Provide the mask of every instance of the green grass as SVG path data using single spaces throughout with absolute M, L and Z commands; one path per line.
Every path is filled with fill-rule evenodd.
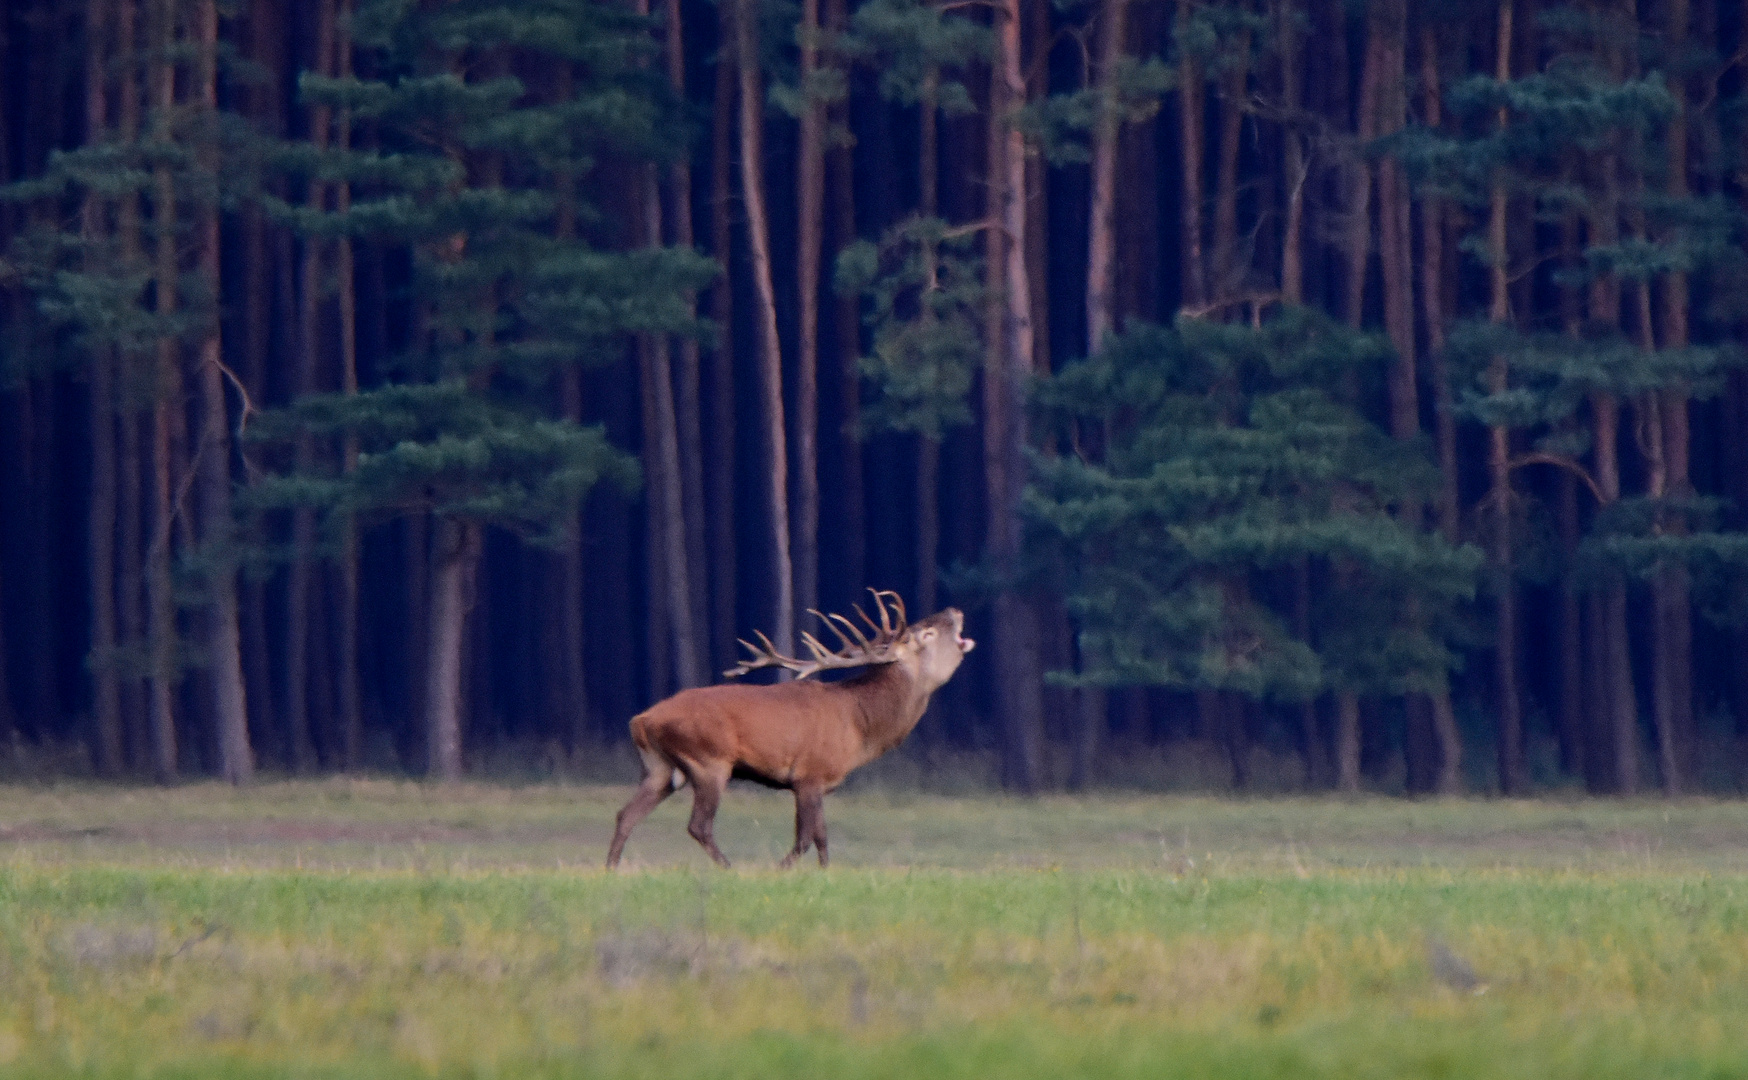
M 597 870 L 623 788 L 460 786 L 337 781 L 229 789 L 0 788 L 0 1073 L 8 1077 L 425 1076 L 592 1077 L 1748 1077 L 1748 806 L 1730 803 L 1508 803 L 1158 798 L 938 799 L 873 792 L 828 801 L 835 867 L 779 874 L 768 867 L 788 845 L 788 800 L 737 787 L 718 822 L 725 849 L 743 868 L 717 873 L 684 835 L 685 795 L 662 807 L 634 836 L 624 873 Z M 1435 941 L 1473 968 L 1474 986 L 1432 960 Z

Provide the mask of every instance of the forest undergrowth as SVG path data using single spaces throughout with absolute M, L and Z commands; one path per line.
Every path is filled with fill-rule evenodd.
M 328 781 L 163 790 L 80 786 L 0 787 L 0 1067 L 10 1076 L 1139 1076 L 1171 1071 L 1204 1076 L 1748 1076 L 1748 806 L 1728 802 L 1438 801 L 1149 797 L 955 798 L 870 789 L 829 802 L 834 867 L 776 873 L 790 812 L 781 795 L 736 787 L 722 809 L 718 835 L 737 869 L 714 872 L 684 833 L 685 794 L 661 807 L 634 836 L 624 873 L 597 869 L 621 787 Z

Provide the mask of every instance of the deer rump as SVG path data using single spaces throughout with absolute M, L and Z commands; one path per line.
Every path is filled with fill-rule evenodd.
M 876 592 L 880 622 L 855 609 L 874 634 L 864 634 L 840 616 L 819 616 L 837 635 L 843 647 L 834 653 L 808 634 L 802 637 L 813 658 L 802 660 L 780 654 L 760 635 L 764 649 L 743 642 L 754 656 L 726 674 L 736 676 L 761 667 L 782 667 L 801 676 L 797 681 L 767 685 L 721 685 L 682 691 L 633 718 L 629 727 L 644 766 L 644 780 L 618 816 L 606 865 L 617 866 L 630 831 L 660 802 L 687 783 L 694 789 L 689 833 L 720 866 L 729 865 L 713 838 L 713 821 L 728 781 L 738 778 L 796 794 L 796 840 L 782 864 L 786 867 L 813 846 L 822 866 L 829 863 L 822 797 L 837 787 L 852 770 L 897 746 L 919 721 L 934 690 L 946 682 L 975 643 L 962 635 L 963 614 L 951 608 L 913 625 L 906 623 L 902 603 L 894 593 Z M 837 683 L 804 681 L 821 670 L 858 667 L 864 670 Z

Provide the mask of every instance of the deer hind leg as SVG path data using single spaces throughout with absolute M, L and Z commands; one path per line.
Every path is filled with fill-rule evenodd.
M 617 815 L 615 832 L 607 858 L 607 869 L 615 868 L 618 864 L 631 831 L 658 805 L 677 789 L 676 771 L 672 765 L 652 750 L 643 750 L 642 754 L 644 761 L 645 775 L 634 795 Z
M 823 813 L 823 789 L 797 787 L 795 791 L 796 817 L 796 833 L 794 847 L 780 863 L 781 868 L 789 868 L 811 845 L 817 848 L 821 865 L 827 865 L 826 834 Z
M 829 865 L 829 860 L 827 838 L 827 829 L 823 809 L 823 791 L 818 798 L 818 805 L 814 815 L 814 826 L 813 839 L 820 867 L 824 868 Z
M 719 866 L 726 868 L 731 864 L 713 839 L 714 820 L 729 778 L 729 769 L 709 769 L 682 762 L 681 767 L 694 789 L 694 802 L 687 831 L 706 851 Z

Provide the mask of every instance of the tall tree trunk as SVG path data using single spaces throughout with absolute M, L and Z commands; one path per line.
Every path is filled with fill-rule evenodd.
M 178 341 L 167 332 L 156 343 L 156 381 L 153 409 L 153 533 L 148 560 L 151 654 L 151 694 L 149 703 L 153 741 L 153 773 L 159 783 L 173 783 L 179 770 L 175 694 L 180 681 L 180 654 L 173 572 L 176 509 L 174 487 L 175 411 L 181 408 L 181 377 Z M 174 317 L 177 308 L 176 193 L 169 165 L 161 162 L 154 168 L 153 211 L 156 228 L 154 277 L 155 313 L 164 320 Z M 149 72 L 154 105 L 154 140 L 168 150 L 173 140 L 170 130 L 171 113 L 175 106 L 175 70 L 169 52 L 176 28 L 174 0 L 157 0 L 152 38 L 157 51 Z
M 1355 150 L 1341 166 L 1343 210 L 1347 222 L 1343 239 L 1346 269 L 1343 310 L 1347 324 L 1358 331 L 1364 323 L 1364 286 L 1371 245 L 1370 215 L 1371 168 Z M 1336 696 L 1337 725 L 1335 735 L 1337 788 L 1343 792 L 1356 792 L 1359 788 L 1361 772 L 1361 710 L 1358 694 L 1351 689 L 1337 688 Z M 1377 89 L 1384 64 L 1375 26 L 1369 26 L 1367 47 L 1361 74 L 1360 102 L 1357 111 L 1358 137 L 1363 142 L 1369 140 L 1375 131 Z M 1353 566 L 1337 560 L 1334 571 L 1338 588 L 1345 588 Z
M 559 719 L 566 747 L 574 756 L 590 741 L 588 691 L 585 660 L 584 563 L 583 512 L 580 507 L 569 518 L 569 534 L 556 558 L 557 595 L 547 597 L 546 610 L 552 618 L 546 645 L 551 660 L 546 672 L 547 716 Z M 583 417 L 581 372 L 575 364 L 563 367 L 558 379 L 560 415 L 566 421 L 579 424 Z M 558 185 L 555 233 L 560 240 L 574 240 L 576 232 L 575 176 L 562 176 Z M 557 98 L 567 100 L 574 94 L 571 69 L 567 66 L 560 70 Z
M 1248 67 L 1233 61 L 1220 78 L 1220 121 L 1214 223 L 1213 270 L 1209 284 L 1210 301 L 1218 303 L 1237 296 L 1245 268 L 1238 266 L 1238 188 L 1240 139 L 1245 111 L 1244 102 L 1248 73 Z M 1250 34 L 1242 32 L 1236 50 L 1245 57 L 1249 54 Z
M 1299 706 L 1300 734 L 1307 789 L 1317 789 L 1329 784 L 1329 764 L 1326 744 L 1319 723 L 1317 697 L 1306 698 Z M 1302 554 L 1294 562 L 1292 569 L 1293 601 L 1292 610 L 1294 633 L 1308 648 L 1313 645 L 1312 609 L 1313 601 L 1310 558 Z
M 293 555 L 288 580 L 286 649 L 287 711 L 285 721 L 291 736 L 294 769 L 301 774 L 315 770 L 317 764 L 309 695 L 313 611 L 320 611 L 315 592 L 315 509 L 301 506 L 293 511 L 292 537 Z M 323 240 L 312 234 L 303 237 L 299 276 L 298 347 L 293 394 L 300 397 L 318 392 L 322 349 L 321 304 Z M 317 10 L 315 71 L 331 77 L 336 25 L 335 0 L 321 0 Z M 332 110 L 319 103 L 310 109 L 309 140 L 317 152 L 325 152 L 329 147 Z M 297 471 L 306 473 L 315 467 L 316 449 L 313 433 L 301 430 L 296 437 L 294 454 Z M 306 185 L 305 206 L 313 212 L 326 210 L 326 184 L 312 177 Z
M 819 580 L 818 393 L 819 299 L 824 218 L 824 163 L 825 109 L 817 97 L 820 27 L 819 0 L 803 0 L 799 36 L 802 107 L 797 155 L 797 266 L 799 301 L 799 338 L 796 359 L 796 396 L 793 420 L 795 440 L 794 544 L 794 597 L 798 618 L 817 606 Z
M 861 343 L 859 304 L 856 296 L 846 293 L 837 297 L 834 326 L 839 360 L 839 438 L 843 464 L 837 485 L 843 510 L 842 533 L 839 538 L 841 566 L 848 593 L 859 590 L 866 576 L 865 490 L 860 427 L 860 369 Z M 836 140 L 829 155 L 834 248 L 840 251 L 858 238 L 856 215 L 854 153 L 847 140 Z M 827 0 L 827 24 L 834 33 L 844 33 L 848 23 L 847 0 Z M 832 104 L 831 126 L 848 130 L 850 119 L 847 97 Z M 938 176 L 938 169 L 922 171 L 924 190 L 934 190 Z M 924 103 L 927 123 L 934 124 L 937 115 Z
M 1429 377 L 1435 397 L 1435 443 L 1440 475 L 1437 515 L 1439 531 L 1449 541 L 1455 543 L 1460 539 L 1460 525 L 1456 425 L 1452 385 L 1444 354 L 1446 327 L 1443 270 L 1447 214 L 1443 201 L 1431 196 L 1422 203 L 1421 223 L 1422 249 L 1421 276 L 1423 309 L 1428 345 Z M 1422 30 L 1421 44 L 1423 123 L 1435 131 L 1442 125 L 1438 40 L 1431 26 Z
M 940 438 L 928 432 L 919 432 L 917 437 L 915 555 L 917 579 L 916 601 L 919 612 L 932 613 L 936 608 L 940 535 Z M 926 76 L 919 106 L 919 215 L 929 218 L 939 217 L 938 68 L 931 68 Z M 924 256 L 932 265 L 937 256 L 932 244 Z M 931 310 L 924 306 L 918 317 L 924 320 L 933 320 Z
M 1656 720 L 1663 757 L 1664 786 L 1667 794 L 1679 794 L 1686 773 L 1692 768 L 1693 706 L 1692 620 L 1690 586 L 1685 566 L 1675 561 L 1660 566 L 1652 583 L 1654 622 L 1656 700 L 1660 707 Z M 1666 495 L 1677 499 L 1691 495 L 1689 390 L 1679 382 L 1653 394 L 1652 408 L 1659 408 Z M 1691 196 L 1688 175 L 1688 110 L 1686 78 L 1678 75 L 1669 79 L 1676 110 L 1667 125 L 1668 197 L 1677 204 Z M 1677 270 L 1665 276 L 1661 293 L 1662 348 L 1680 349 L 1688 346 L 1690 290 L 1687 273 Z M 1668 24 L 1666 46 L 1680 71 L 1688 41 L 1690 10 L 1688 0 L 1668 0 L 1664 8 Z M 1663 528 L 1676 533 L 1685 531 L 1684 522 L 1670 518 Z
M 1115 330 L 1114 303 L 1117 163 L 1120 126 L 1116 80 L 1118 65 L 1123 55 L 1128 0 L 1104 0 L 1098 28 L 1098 64 L 1099 114 L 1093 133 L 1086 298 L 1087 356 L 1098 354 L 1106 336 Z
M 1086 298 L 1087 339 L 1086 356 L 1098 355 L 1107 336 L 1115 332 L 1117 166 L 1121 120 L 1117 99 L 1116 74 L 1125 49 L 1128 0 L 1104 0 L 1098 29 L 1097 76 L 1100 93 L 1098 118 L 1093 134 Z M 1077 736 L 1069 783 L 1072 790 L 1082 790 L 1089 783 L 1108 722 L 1108 693 L 1104 687 L 1082 686 L 1078 691 Z M 1089 660 L 1082 652 L 1078 661 L 1083 672 Z
M 1665 794 L 1672 797 L 1681 794 L 1684 770 L 1680 761 L 1681 734 L 1676 728 L 1675 685 L 1668 620 L 1669 597 L 1663 590 L 1665 567 L 1659 567 L 1659 575 L 1652 581 L 1653 619 L 1651 630 L 1652 662 L 1651 696 L 1661 778 Z M 1635 431 L 1646 474 L 1646 497 L 1656 502 L 1669 496 L 1661 396 L 1658 391 L 1648 391 L 1632 401 Z M 1635 329 L 1640 346 L 1647 354 L 1654 349 L 1649 283 L 1635 280 L 1632 290 L 1636 308 Z M 1643 240 L 1643 229 L 1635 226 L 1635 238 Z M 1657 524 L 1666 529 L 1665 521 Z
M 1050 223 L 1050 172 L 1044 155 L 1034 147 L 1027 152 L 1025 167 L 1025 265 L 1030 301 L 1031 336 L 1033 344 L 1032 369 L 1037 378 L 1047 377 L 1052 370 Z M 1021 0 L 1025 23 L 1021 37 L 1023 52 L 1032 59 L 1026 64 L 1026 104 L 1046 99 L 1050 94 L 1049 59 L 1053 47 L 1052 0 Z M 1038 629 L 1040 672 L 1067 659 L 1070 629 L 1066 607 L 1041 601 L 1033 606 Z M 1065 729 L 1073 723 L 1070 695 L 1040 686 L 1042 709 L 1040 724 Z M 1055 449 L 1047 439 L 1040 449 L 1048 455 Z
M 1028 443 L 1025 390 L 1035 373 L 1031 297 L 1027 260 L 1026 150 L 1024 137 L 1009 115 L 1027 99 L 1021 45 L 1021 9 L 1019 0 L 1003 0 L 996 12 L 996 57 L 992 65 L 990 191 L 1001 227 L 999 270 L 1002 284 L 997 303 L 1002 305 L 1001 348 L 991 350 L 985 378 L 985 459 L 989 488 L 988 546 L 997 572 L 1005 578 L 1016 571 L 1020 552 L 1020 499 L 1025 483 L 1024 449 Z M 1035 608 L 1010 586 L 999 591 L 995 603 L 997 696 L 1006 733 L 1004 751 L 1007 782 L 1022 793 L 1035 791 L 1041 779 L 1043 726 L 1039 623 Z
M 1414 316 L 1413 269 L 1410 196 L 1406 177 L 1397 159 L 1388 156 L 1378 161 L 1379 242 L 1385 326 L 1397 357 L 1388 374 L 1390 427 L 1393 437 L 1406 443 L 1417 440 L 1421 431 Z M 1376 91 L 1376 133 L 1382 137 L 1400 130 L 1406 121 L 1406 9 L 1401 0 L 1383 0 L 1372 7 L 1370 34 L 1375 40 L 1381 68 Z M 1406 704 L 1409 733 L 1404 745 L 1411 790 L 1440 790 L 1453 779 L 1454 771 L 1443 767 L 1445 716 L 1452 712 L 1447 688 L 1409 695 Z M 1403 506 L 1402 517 L 1417 532 L 1423 527 L 1424 505 Z M 1411 605 L 1406 617 L 1418 622 L 1418 605 Z M 1440 759 L 1435 762 L 1422 760 L 1429 756 Z
M 771 639 L 779 650 L 787 653 L 793 648 L 795 624 L 794 573 L 791 556 L 788 498 L 788 463 L 784 414 L 782 356 L 777 324 L 770 237 L 763 178 L 763 94 L 757 47 L 757 0 L 738 0 L 737 53 L 740 88 L 740 171 L 757 303 L 757 336 L 769 476 L 769 505 L 775 593 Z
M 1496 614 L 1496 686 L 1499 713 L 1498 758 L 1501 790 L 1508 795 L 1520 794 L 1525 784 L 1521 698 L 1518 686 L 1517 600 L 1513 566 L 1510 430 L 1503 424 L 1490 427 L 1488 463 L 1494 519 L 1492 554 L 1499 581 Z M 1502 324 L 1509 320 L 1507 217 L 1507 197 L 1503 184 L 1496 181 L 1491 192 L 1488 231 L 1490 298 L 1489 319 Z M 1511 50 L 1514 12 L 1512 0 L 1507 0 L 1499 6 L 1495 80 L 1502 85 L 1511 80 Z M 1488 391 L 1497 395 L 1507 389 L 1509 376 L 1503 356 L 1494 358 L 1487 372 Z M 1498 114 L 1498 124 L 1503 130 L 1508 118 L 1503 107 Z
M 1597 589 L 1584 597 L 1585 611 L 1583 645 L 1585 674 L 1583 696 L 1588 719 L 1586 748 L 1584 758 L 1586 785 L 1592 793 L 1605 793 L 1616 789 L 1619 772 L 1615 761 L 1616 751 L 1609 665 L 1609 639 L 1603 590 Z
M 1379 242 L 1385 327 L 1397 357 L 1388 374 L 1391 431 L 1398 440 L 1412 440 L 1419 435 L 1419 409 L 1413 301 L 1413 271 L 1410 200 L 1407 178 L 1395 157 L 1383 157 L 1377 164 Z M 1401 130 L 1406 120 L 1405 36 L 1407 15 L 1403 0 L 1375 0 L 1371 33 L 1376 40 L 1381 69 L 1376 86 L 1375 135 L 1382 138 Z
M 88 508 L 88 575 L 91 611 L 91 650 L 89 666 L 93 677 L 93 709 L 96 728 L 96 764 L 101 775 L 118 776 L 123 766 L 123 746 L 120 679 L 117 664 L 115 561 L 117 482 L 115 387 L 118 357 L 114 346 L 104 345 L 96 350 L 91 363 L 89 405 L 92 453 L 90 502 Z M 108 137 L 107 69 L 113 59 L 105 47 L 110 21 L 106 0 L 88 0 L 86 7 L 85 125 L 87 142 L 94 145 Z M 93 193 L 87 195 L 82 210 L 82 237 L 94 249 L 107 229 L 104 203 Z
M 1049 226 L 1049 170 L 1043 154 L 1034 147 L 1027 152 L 1025 166 L 1025 271 L 1027 275 L 1033 348 L 1033 371 L 1041 376 L 1048 375 L 1051 369 Z M 1041 101 L 1049 95 L 1048 59 L 1052 46 L 1051 13 L 1054 0 L 1021 0 L 1024 25 L 1021 37 L 1022 55 L 1032 58 L 1025 64 L 1026 96 L 1015 107 L 1023 107 L 1034 101 Z M 1039 618 L 1042 628 L 1044 615 L 1041 610 Z
M 273 341 L 273 254 L 269 243 L 267 214 L 261 206 L 246 206 L 242 211 L 242 252 L 243 295 L 238 373 L 252 402 L 264 402 Z M 283 137 L 281 77 L 286 67 L 282 12 L 275 0 L 257 0 L 248 7 L 246 57 L 265 74 L 241 94 L 250 121 L 268 137 Z M 243 647 L 254 731 L 275 733 L 281 730 L 273 689 L 274 669 L 267 614 L 267 583 L 259 578 L 245 579 L 241 602 Z M 273 185 L 274 194 L 283 197 L 286 189 L 282 181 Z
M 125 405 L 120 420 L 120 438 L 118 450 L 119 475 L 118 576 L 120 640 L 133 649 L 148 641 L 144 590 L 145 524 L 143 517 L 145 493 L 139 411 Z M 124 735 L 130 769 L 138 774 L 149 771 L 151 738 L 148 720 L 147 685 L 135 671 L 122 684 Z
M 444 518 L 436 523 L 431 581 L 430 622 L 424 696 L 429 774 L 438 780 L 457 781 L 463 773 L 462 728 L 462 671 L 467 617 L 473 601 L 482 540 L 480 523 Z
M 1210 301 L 1203 234 L 1203 159 L 1205 112 L 1205 85 L 1201 62 L 1198 58 L 1186 54 L 1180 59 L 1178 85 L 1181 167 L 1181 228 L 1180 247 L 1181 269 L 1181 306 L 1196 310 Z M 1177 0 L 1177 16 L 1180 26 L 1188 21 L 1194 6 L 1193 0 Z
M 1435 440 L 1440 470 L 1440 484 L 1436 511 L 1438 532 L 1451 544 L 1460 542 L 1455 411 L 1452 386 L 1444 355 L 1445 339 L 1442 271 L 1444 227 L 1444 206 L 1438 199 L 1427 199 L 1422 206 L 1422 271 L 1424 315 L 1427 330 L 1429 375 L 1435 397 Z M 1440 760 L 1436 790 L 1441 794 L 1455 794 L 1463 785 L 1463 745 L 1448 686 L 1432 698 L 1433 724 Z M 1427 123 L 1436 128 L 1438 92 L 1436 61 L 1436 42 L 1429 31 L 1423 39 L 1423 47 L 1429 57 Z
M 1615 769 L 1614 782 L 1616 792 L 1627 796 L 1638 792 L 1638 729 L 1636 699 L 1631 668 L 1630 640 L 1628 636 L 1626 587 L 1616 574 L 1603 587 L 1601 610 L 1603 625 L 1601 667 L 1597 674 L 1605 680 L 1601 688 Z M 1606 506 L 1619 500 L 1621 491 L 1618 464 L 1619 403 L 1610 393 L 1592 395 L 1594 450 L 1597 464 L 1596 479 Z
M 121 468 L 118 540 L 121 640 L 134 648 L 148 641 L 145 590 L 146 537 L 143 499 L 145 495 L 139 406 L 125 401 L 121 407 L 119 459 Z M 123 684 L 123 705 L 131 764 L 136 771 L 148 770 L 152 743 L 148 715 L 147 684 L 135 674 Z M 125 265 L 139 270 L 143 259 L 140 230 L 142 206 L 137 191 L 123 194 L 116 209 L 121 258 Z M 117 97 L 119 136 L 123 145 L 132 145 L 139 136 L 141 120 L 140 84 L 133 63 L 119 81 Z M 115 0 L 116 56 L 135 57 L 137 7 L 134 0 Z M 131 350 L 120 354 L 121 374 L 137 381 L 144 373 L 138 370 L 145 357 Z
M 674 408 L 680 469 L 681 518 L 690 611 L 692 663 L 706 682 L 710 671 L 710 628 L 701 403 L 701 352 L 698 338 L 688 335 L 680 339 L 675 373 Z M 674 245 L 689 250 L 696 246 L 693 218 L 693 186 L 690 159 L 683 155 L 670 169 Z M 670 85 L 682 101 L 686 95 L 684 33 L 680 0 L 666 0 L 666 55 Z M 697 294 L 689 289 L 684 296 L 689 315 L 697 313 Z
M 567 748 L 574 754 L 589 741 L 589 710 L 585 672 L 584 567 L 580 512 L 572 517 L 571 535 L 567 537 L 564 550 L 558 556 L 558 596 L 549 602 L 557 616 L 557 632 L 551 645 L 557 658 L 556 669 L 548 673 L 549 685 L 554 691 L 549 703 L 549 716 L 562 718 Z M 560 377 L 560 397 L 561 415 L 570 422 L 580 422 L 582 415 L 581 375 L 575 366 L 567 366 Z
M 1617 794 L 1635 794 L 1638 788 L 1639 766 L 1637 709 L 1628 632 L 1626 585 L 1619 572 L 1610 572 L 1603 581 L 1597 614 L 1600 618 L 1598 663 L 1592 674 L 1601 680 L 1597 690 L 1601 721 L 1614 773 L 1612 781 Z M 1621 495 L 1619 448 L 1620 403 L 1612 393 L 1599 392 L 1591 394 L 1593 473 L 1604 508 L 1618 501 Z M 1620 205 L 1616 155 L 1609 152 L 1600 163 L 1602 192 L 1591 214 L 1589 243 L 1607 249 L 1618 242 Z M 1592 325 L 1614 327 L 1622 325 L 1621 282 L 1613 274 L 1593 278 L 1589 291 L 1589 314 Z
M 1350 149 L 1341 164 L 1345 223 L 1343 246 L 1346 259 L 1343 308 L 1349 325 L 1357 329 L 1363 325 L 1367 270 L 1371 252 L 1371 205 L 1372 171 L 1360 148 L 1376 136 L 1379 88 L 1387 62 L 1386 49 L 1376 21 L 1369 19 L 1358 101 L 1355 113 L 1356 133 L 1360 145 Z
M 1558 670 L 1559 694 L 1557 719 L 1562 768 L 1569 776 L 1586 776 L 1584 723 L 1582 634 L 1582 599 L 1574 582 L 1562 581 L 1560 588 L 1560 604 L 1558 616 Z M 1578 480 L 1569 472 L 1563 470 L 1557 480 L 1556 517 L 1562 552 L 1569 565 L 1576 553 L 1580 538 Z
M 658 602 L 666 608 L 674 675 L 681 689 L 707 684 L 706 649 L 701 639 L 692 592 L 693 575 L 689 560 L 681 438 L 675 400 L 670 343 L 667 335 L 645 335 L 640 353 L 645 425 L 643 434 L 652 557 L 650 561 L 652 576 L 664 591 Z M 653 164 L 646 170 L 643 187 L 644 240 L 649 247 L 660 247 L 663 242 L 663 215 L 659 177 Z M 675 90 L 683 94 L 683 65 L 676 71 L 672 54 L 676 41 L 669 41 L 669 79 Z M 675 217 L 684 219 L 685 246 L 690 247 L 690 206 L 678 204 Z M 649 0 L 638 0 L 639 13 L 649 14 Z M 655 544 L 661 545 L 660 558 L 653 557 Z M 677 18 L 678 8 L 675 2 L 669 12 Z M 670 34 L 678 34 L 677 26 L 670 26 Z M 661 577 L 653 573 L 659 565 Z
M 349 516 L 343 524 L 336 585 L 339 716 L 344 767 L 357 770 L 362 764 L 363 721 L 359 663 L 360 541 L 357 521 Z M 338 240 L 335 253 L 340 329 L 341 391 L 351 396 L 358 392 L 358 326 L 354 252 L 351 237 L 343 234 Z M 334 46 L 336 72 L 343 78 L 353 74 L 350 32 L 351 0 L 342 0 Z M 342 444 L 342 470 L 349 474 L 358 467 L 360 449 L 356 436 L 348 433 Z M 341 109 L 335 134 L 342 154 L 351 148 L 351 119 L 348 110 Z M 351 183 L 343 180 L 336 183 L 334 192 L 336 212 L 344 216 L 351 208 Z
M 255 766 L 249 733 L 246 689 L 242 669 L 235 557 L 232 552 L 231 445 L 222 356 L 220 315 L 215 308 L 200 344 L 199 358 L 204 417 L 200 460 L 203 547 L 209 564 L 209 605 L 206 644 L 214 697 L 214 715 L 222 778 L 235 785 L 252 780 Z M 218 17 L 215 0 L 201 0 L 198 10 L 202 105 L 210 117 L 217 114 Z M 214 202 L 202 207 L 199 270 L 210 298 L 221 296 L 219 206 Z M 216 185 L 219 165 L 216 147 L 205 151 L 206 165 Z
M 1304 301 L 1304 272 L 1303 235 L 1306 186 L 1308 171 L 1303 140 L 1299 130 L 1302 95 L 1301 44 L 1297 18 L 1297 4 L 1292 0 L 1277 0 L 1277 32 L 1279 47 L 1283 110 L 1286 118 L 1282 127 L 1285 203 L 1282 239 L 1281 292 L 1284 303 L 1301 305 Z
M 1345 793 L 1358 793 L 1360 785 L 1360 707 L 1358 695 L 1350 691 L 1340 691 L 1335 695 L 1337 707 L 1336 742 L 1337 772 L 1337 789 Z
M 713 641 L 713 667 L 719 670 L 731 664 L 736 649 L 737 565 L 735 466 L 736 426 L 732 228 L 733 152 L 738 67 L 732 43 L 737 41 L 738 4 L 725 2 L 718 4 L 719 47 L 713 99 L 711 200 L 712 254 L 719 264 L 719 277 L 711 292 L 711 315 L 718 331 L 711 357 L 711 447 L 708 476 L 711 626 Z
M 404 686 L 409 728 L 418 728 L 428 718 L 427 687 L 430 676 L 428 661 L 432 646 L 431 604 L 432 530 L 429 515 L 412 516 L 403 523 L 401 564 L 405 605 Z M 430 741 L 430 730 L 420 731 L 424 738 L 425 766 L 432 768 L 435 747 Z
M 1297 129 L 1302 103 L 1301 46 L 1297 23 L 1297 5 L 1291 0 L 1281 0 L 1277 16 L 1280 47 L 1283 108 L 1287 118 L 1283 130 L 1286 195 L 1280 276 L 1282 300 L 1288 304 L 1304 304 L 1304 240 L 1305 192 L 1309 171 L 1302 137 Z M 1299 705 L 1306 787 L 1314 789 L 1328 782 L 1323 737 L 1319 729 L 1316 697 L 1309 698 Z M 1312 593 L 1309 559 L 1300 558 L 1293 567 L 1295 632 L 1305 644 L 1310 645 Z
M 92 478 L 89 513 L 89 585 L 91 593 L 91 668 L 93 675 L 97 766 L 101 774 L 112 778 L 124 768 L 121 684 L 117 663 L 116 586 L 115 561 L 118 468 L 115 433 L 116 417 L 114 392 L 115 352 L 106 348 L 93 359 L 91 376 Z
M 645 420 L 644 441 L 653 585 L 659 581 L 657 601 L 666 611 L 665 622 L 673 637 L 666 643 L 673 661 L 673 673 L 681 689 L 703 685 L 709 681 L 704 665 L 705 652 L 698 638 L 690 589 L 691 577 L 687 557 L 679 439 L 675 414 L 669 341 L 665 334 L 645 335 L 640 351 Z M 646 224 L 652 244 L 660 245 L 661 226 L 659 193 L 652 169 L 646 187 Z M 655 696 L 666 695 L 665 686 Z

